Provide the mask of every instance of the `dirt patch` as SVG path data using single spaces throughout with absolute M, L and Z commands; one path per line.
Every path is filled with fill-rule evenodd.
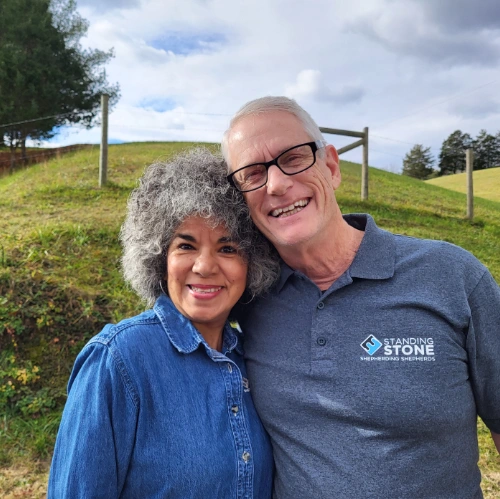
M 0 496 L 4 499 L 17 499 L 21 498 L 38 499 L 45 499 L 47 486 L 49 463 L 39 463 L 32 469 L 22 466 L 18 467 L 0 468 Z

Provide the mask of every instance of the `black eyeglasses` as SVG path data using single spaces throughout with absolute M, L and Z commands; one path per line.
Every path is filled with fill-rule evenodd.
M 258 189 L 266 184 L 268 179 L 268 170 L 272 165 L 276 165 L 282 173 L 289 176 L 297 174 L 306 170 L 314 165 L 316 161 L 316 151 L 325 146 L 324 141 L 313 141 L 306 143 L 297 145 L 286 150 L 274 159 L 265 163 L 257 163 L 248 165 L 237 170 L 227 176 L 228 181 L 240 192 L 248 192 Z

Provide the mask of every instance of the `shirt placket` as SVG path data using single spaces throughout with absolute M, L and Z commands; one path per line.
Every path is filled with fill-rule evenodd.
M 250 437 L 245 419 L 245 412 L 243 406 L 243 400 L 242 377 L 239 367 L 231 360 L 222 355 L 213 359 L 219 362 L 219 366 L 221 370 L 225 385 L 228 414 L 236 451 L 237 461 L 237 493 L 236 497 L 239 499 L 251 499 L 253 496 L 253 480 L 254 470 L 252 450 L 250 441 Z
M 336 367 L 334 363 L 335 351 L 335 346 L 332 342 L 339 332 L 335 330 L 336 322 L 333 316 L 335 308 L 335 295 L 338 290 L 352 283 L 352 278 L 347 274 L 343 274 L 327 291 L 321 294 L 319 298 L 314 304 L 314 309 L 312 312 L 311 335 L 310 339 L 311 357 L 311 374 L 317 374 L 327 372 L 332 373 Z

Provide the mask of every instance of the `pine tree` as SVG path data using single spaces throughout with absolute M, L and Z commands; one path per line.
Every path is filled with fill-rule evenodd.
M 445 175 L 459 173 L 465 171 L 466 166 L 465 157 L 465 151 L 472 146 L 472 140 L 469 134 L 456 130 L 443 142 L 439 157 L 439 175 Z
M 419 179 L 424 180 L 430 176 L 434 172 L 433 168 L 434 160 L 430 151 L 430 147 L 425 148 L 420 144 L 416 144 L 406 155 L 403 161 L 403 169 L 402 174 Z
M 112 51 L 83 50 L 78 41 L 87 33 L 88 23 L 77 14 L 75 0 L 0 0 L 0 124 L 19 123 L 11 126 L 0 128 L 0 142 L 4 142 L 11 148 L 12 166 L 16 148 L 20 145 L 24 151 L 27 138 L 38 140 L 54 137 L 58 126 L 78 123 L 89 128 L 97 119 L 100 104 L 100 94 L 109 93 L 111 106 L 118 100 L 119 86 L 108 84 L 103 66 L 112 56 Z M 30 121 L 50 117 L 41 121 Z
M 474 170 L 478 170 L 500 166 L 500 132 L 495 136 L 488 134 L 486 130 L 482 129 L 479 133 L 472 146 L 474 151 Z

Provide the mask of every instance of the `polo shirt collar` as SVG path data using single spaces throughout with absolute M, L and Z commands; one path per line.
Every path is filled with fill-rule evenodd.
M 365 231 L 364 235 L 355 257 L 351 265 L 348 270 L 352 278 L 353 277 L 368 279 L 387 279 L 393 277 L 395 270 L 396 248 L 395 238 L 393 234 L 382 229 L 378 228 L 373 218 L 367 214 L 351 214 L 343 216 L 349 225 Z
M 165 295 L 161 295 L 157 300 L 153 308 L 167 336 L 172 344 L 179 352 L 187 354 L 194 352 L 202 343 L 208 351 L 215 352 L 208 345 L 201 334 L 193 325 L 190 320 L 181 314 L 176 308 L 169 297 Z M 239 354 L 243 355 L 241 336 L 238 330 L 226 322 L 223 333 L 223 344 L 222 353 L 228 353 L 235 349 Z M 218 352 L 213 355 L 217 356 Z
M 350 225 L 360 230 L 364 230 L 364 235 L 355 257 L 349 268 L 346 272 L 352 277 L 367 279 L 386 279 L 391 278 L 394 274 L 395 268 L 396 246 L 393 234 L 382 229 L 378 228 L 373 218 L 367 214 L 348 214 L 343 216 L 344 220 Z M 282 260 L 280 277 L 276 286 L 277 291 L 280 291 L 290 276 L 294 274 L 299 275 L 303 275 L 289 266 Z

